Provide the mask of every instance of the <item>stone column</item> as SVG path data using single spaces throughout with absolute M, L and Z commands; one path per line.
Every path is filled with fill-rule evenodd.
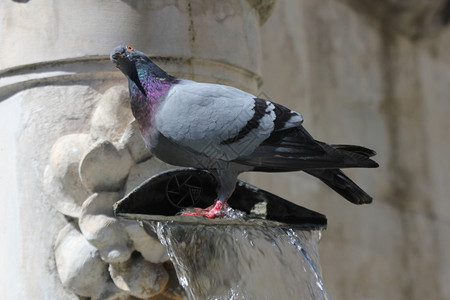
M 163 258 L 138 250 L 140 238 L 132 225 L 123 226 L 113 219 L 108 205 L 147 176 L 146 170 L 158 171 L 166 166 L 152 160 L 137 138 L 128 107 L 124 77 L 109 62 L 108 54 L 117 44 L 130 44 L 154 57 L 155 61 L 173 75 L 199 80 L 229 84 L 255 93 L 261 83 L 260 64 L 260 26 L 270 14 L 275 1 L 246 0 L 224 1 L 181 0 L 175 1 L 98 1 L 78 0 L 56 1 L 19 1 L 7 0 L 0 3 L 1 26 L 0 61 L 0 199 L 3 207 L 0 219 L 0 228 L 3 235 L 0 280 L 4 285 L 3 297 L 9 299 L 78 299 L 76 294 L 99 299 L 115 299 L 119 297 L 147 297 L 151 294 L 137 294 L 132 291 L 134 282 L 115 280 L 113 284 L 109 278 L 118 273 L 124 274 L 135 267 L 130 261 L 146 261 L 138 264 L 143 272 L 150 260 L 157 262 Z M 116 243 L 99 249 L 104 244 L 102 232 L 115 228 Z M 167 265 L 160 265 L 160 276 L 165 277 L 172 272 Z M 97 228 L 93 224 L 102 223 L 114 225 Z M 164 292 L 154 290 L 152 296 Z M 85 275 L 85 281 L 77 280 Z

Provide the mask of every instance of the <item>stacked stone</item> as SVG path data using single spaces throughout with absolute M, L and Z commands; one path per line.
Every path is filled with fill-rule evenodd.
M 127 89 L 120 85 L 106 91 L 97 102 L 97 106 L 91 120 L 90 133 L 71 134 L 60 137 L 55 143 L 51 151 L 50 162 L 45 171 L 44 182 L 47 199 L 55 208 L 66 216 L 70 221 L 60 232 L 55 243 L 55 258 L 59 275 L 64 286 L 81 296 L 97 299 L 126 299 L 133 297 L 140 299 L 186 299 L 185 292 L 179 284 L 164 247 L 159 241 L 149 236 L 137 222 L 114 217 L 113 204 L 135 187 L 151 176 L 171 167 L 152 156 L 143 143 L 136 123 L 130 114 Z

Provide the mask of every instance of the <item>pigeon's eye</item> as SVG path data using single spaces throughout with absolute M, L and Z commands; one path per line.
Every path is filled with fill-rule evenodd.
M 132 48 L 134 47 L 129 46 L 127 46 L 127 49 L 131 51 L 135 50 Z

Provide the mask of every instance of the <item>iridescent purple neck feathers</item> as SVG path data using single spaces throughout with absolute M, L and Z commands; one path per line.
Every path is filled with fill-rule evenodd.
M 143 135 L 147 135 L 153 126 L 153 115 L 158 106 L 164 99 L 170 87 L 177 82 L 174 80 L 170 80 L 162 78 L 157 78 L 150 74 L 138 71 L 138 73 L 143 73 L 145 74 L 140 74 L 138 84 L 129 78 L 129 88 L 131 100 L 131 108 L 134 116 L 138 122 Z
M 150 133 L 153 126 L 153 114 L 160 103 L 164 101 L 165 96 L 172 85 L 178 82 L 176 78 L 168 74 L 151 61 L 146 54 L 137 50 L 130 46 L 117 46 L 111 53 L 110 57 L 115 66 L 123 72 L 128 79 L 132 111 L 139 124 L 141 131 L 144 135 Z

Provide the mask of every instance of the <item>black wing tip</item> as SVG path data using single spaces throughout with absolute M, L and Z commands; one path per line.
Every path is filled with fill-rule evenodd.
M 378 168 L 379 166 L 379 164 L 373 160 L 371 159 L 369 159 L 367 165 L 363 167 L 370 168 Z
M 347 197 L 344 196 L 345 199 L 352 203 L 357 205 L 370 204 L 373 202 L 373 198 L 369 195 L 363 191 L 362 193 L 360 192 L 355 192 Z
M 331 147 L 349 158 L 347 162 L 348 166 L 345 167 L 368 168 L 378 168 L 379 164 L 369 157 L 376 156 L 376 151 L 361 146 L 351 145 L 332 145 Z
M 365 200 L 355 204 L 371 204 L 373 202 L 373 198 L 369 196 L 368 199 L 363 199 Z
M 373 202 L 373 198 L 369 195 L 348 177 L 339 169 L 314 169 L 312 170 L 303 170 L 307 173 L 319 179 L 344 198 L 348 201 L 356 205 L 369 204 Z
M 359 154 L 363 156 L 370 157 L 372 157 L 376 155 L 377 154 L 375 150 L 367 148 L 362 146 L 352 145 L 340 144 L 336 144 L 338 145 L 331 145 L 333 148 Z

